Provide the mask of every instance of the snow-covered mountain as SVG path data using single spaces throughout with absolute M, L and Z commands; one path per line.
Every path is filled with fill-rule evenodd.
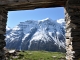
M 51 18 L 47 18 L 45 19 L 36 21 L 34 20 L 28 20 L 24 22 L 20 22 L 18 25 L 11 29 L 7 27 L 6 30 L 7 28 L 6 33 L 6 40 L 5 38 L 6 43 L 6 47 L 10 49 L 25 50 L 40 50 L 55 51 L 65 51 L 65 23 L 64 19 L 55 20 L 49 19 Z

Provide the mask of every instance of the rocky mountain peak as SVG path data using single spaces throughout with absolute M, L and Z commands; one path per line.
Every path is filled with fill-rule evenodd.
M 5 46 L 10 49 L 25 50 L 40 50 L 55 51 L 64 51 L 65 49 L 65 30 L 63 22 L 65 23 L 64 18 L 63 21 L 62 19 L 56 20 L 55 21 L 49 18 L 47 18 L 45 19 L 36 21 L 32 20 L 28 20 L 24 22 L 20 22 L 18 25 L 11 29 L 11 31 L 6 34 L 6 40 L 5 38 L 6 42 L 7 45 Z M 62 21 L 62 23 L 60 22 Z

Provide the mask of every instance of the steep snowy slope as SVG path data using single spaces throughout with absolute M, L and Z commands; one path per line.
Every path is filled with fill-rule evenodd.
M 51 18 L 47 18 L 45 19 L 36 21 L 32 20 L 28 20 L 24 22 L 20 22 L 20 24 L 19 24 L 12 29 L 11 28 L 9 33 L 8 30 L 9 32 L 9 28 L 7 31 L 8 33 L 5 35 L 7 36 L 5 40 L 6 40 L 6 45 L 7 43 L 6 47 L 10 49 L 26 50 L 40 50 L 55 51 L 65 51 L 65 23 L 64 19 L 55 20 L 49 19 Z

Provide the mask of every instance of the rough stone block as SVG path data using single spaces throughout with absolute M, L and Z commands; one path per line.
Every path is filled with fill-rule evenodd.
M 67 46 L 72 44 L 72 41 L 70 39 L 66 39 L 66 44 Z
M 0 34 L 5 34 L 5 32 L 1 30 L 0 29 Z

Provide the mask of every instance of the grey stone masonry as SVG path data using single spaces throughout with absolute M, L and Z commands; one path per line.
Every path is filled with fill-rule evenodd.
M 7 12 L 8 12 L 5 8 L 1 7 L 0 8 L 0 60 L 5 60 L 5 55 L 3 54 L 5 54 L 3 49 L 6 44 L 4 38 L 5 40 L 5 36 L 4 35 L 6 31 L 6 27 L 7 17 Z
M 79 60 L 80 58 L 80 0 L 68 0 L 66 4 L 65 11 L 66 9 L 65 13 L 66 27 L 66 60 Z

